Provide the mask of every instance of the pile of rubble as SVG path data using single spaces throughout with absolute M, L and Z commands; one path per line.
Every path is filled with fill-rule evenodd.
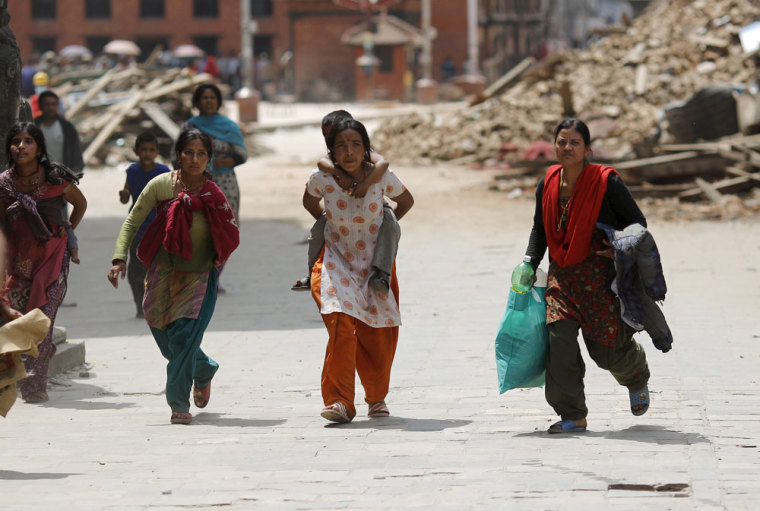
M 148 67 L 135 67 L 121 70 L 114 68 L 102 73 L 84 73 L 54 87 L 55 92 L 66 101 L 66 118 L 74 123 L 82 140 L 84 162 L 88 167 L 114 166 L 127 160 L 134 160 L 133 146 L 137 134 L 146 131 L 152 132 L 158 137 L 160 153 L 166 162 L 170 159 L 172 147 L 183 123 L 194 115 L 191 110 L 192 91 L 200 84 L 215 80 L 210 74 L 190 74 L 187 69 L 152 69 Z M 224 86 L 219 86 L 224 94 Z
M 499 94 L 453 113 L 404 116 L 385 121 L 373 135 L 373 144 L 392 160 L 401 163 L 428 163 L 442 160 L 450 162 L 516 170 L 519 177 L 526 169 L 536 175 L 546 168 L 542 163 L 526 165 L 525 152 L 550 139 L 553 128 L 565 117 L 573 115 L 585 120 L 591 129 L 596 160 L 616 162 L 660 154 L 670 159 L 670 168 L 677 166 L 674 161 L 689 161 L 679 166 L 682 178 L 690 181 L 676 193 L 696 187 L 694 178 L 721 178 L 726 166 L 749 174 L 760 169 L 755 165 L 760 143 L 753 139 L 736 142 L 739 146 L 662 148 L 675 140 L 662 119 L 665 108 L 677 101 L 686 101 L 700 90 L 719 84 L 749 84 L 758 78 L 754 58 L 743 51 L 739 38 L 739 30 L 760 18 L 760 4 L 755 0 L 658 0 L 627 27 L 616 27 L 609 35 L 587 49 L 554 54 L 512 76 Z M 643 170 L 633 184 L 672 183 L 671 175 L 651 182 L 653 173 Z M 703 162 L 694 173 L 687 170 L 706 154 L 718 170 L 711 172 Z M 634 171 L 647 166 L 632 163 L 623 174 L 628 182 Z M 674 155 L 679 150 L 691 153 L 685 158 Z M 706 196 L 704 190 L 695 196 Z
M 634 144 L 649 139 L 658 127 L 658 117 L 664 106 L 677 100 L 685 100 L 702 88 L 717 83 L 747 83 L 756 77 L 754 64 L 742 51 L 738 38 L 739 29 L 760 18 L 760 4 L 753 0 L 660 0 L 654 3 L 621 34 L 610 35 L 588 49 L 554 54 L 526 70 L 506 92 L 485 102 L 450 115 L 434 116 L 411 115 L 390 120 L 381 125 L 373 137 L 374 144 L 397 160 L 405 158 L 447 160 L 469 157 L 474 161 L 485 161 L 497 154 L 505 141 L 524 151 L 532 142 L 549 138 L 553 128 L 565 115 L 562 93 L 563 83 L 571 90 L 574 113 L 583 120 L 609 119 L 602 130 L 594 134 L 596 147 L 615 159 L 634 155 Z

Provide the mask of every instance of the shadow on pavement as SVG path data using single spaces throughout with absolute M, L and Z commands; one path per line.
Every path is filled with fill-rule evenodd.
M 685 433 L 671 430 L 661 426 L 653 425 L 635 425 L 619 431 L 599 431 L 589 430 L 584 432 L 557 434 L 549 434 L 544 430 L 527 433 L 520 433 L 513 435 L 516 437 L 546 437 L 550 438 L 579 437 L 606 438 L 612 440 L 626 440 L 663 445 L 688 445 L 700 443 L 711 443 L 709 439 L 698 433 Z
M 63 479 L 69 477 L 69 476 L 82 475 L 81 473 L 28 473 L 5 470 L 0 470 L 0 480 L 30 480 L 53 479 Z
M 446 429 L 462 427 L 473 422 L 469 420 L 439 419 L 422 419 L 398 417 L 383 418 L 362 420 L 349 423 L 328 423 L 325 427 L 329 428 L 364 429 L 389 430 L 420 431 L 419 432 L 441 431 Z
M 244 220 L 241 227 L 241 245 L 226 265 L 220 280 L 227 292 L 219 295 L 214 316 L 209 326 L 208 331 L 251 331 L 323 328 L 323 324 L 309 293 L 296 293 L 290 290 L 291 284 L 306 273 L 306 231 L 298 222 L 288 219 L 267 220 Z M 69 340 L 116 336 L 151 335 L 145 320 L 135 318 L 136 307 L 127 280 L 120 281 L 119 289 L 113 289 L 106 279 L 116 239 L 124 218 L 110 217 L 97 217 L 90 219 L 86 218 L 77 230 L 81 265 L 71 265 L 66 303 L 76 303 L 76 307 L 61 307 L 55 325 L 66 327 Z
M 265 420 L 245 419 L 237 417 L 229 417 L 228 414 L 201 412 L 193 415 L 193 424 L 202 425 L 206 425 L 224 427 L 272 427 L 281 425 L 287 422 L 285 419 Z
M 39 406 L 63 409 L 71 409 L 95 411 L 100 410 L 115 410 L 135 407 L 137 403 L 120 403 L 108 401 L 99 401 L 99 399 L 109 397 L 118 396 L 118 394 L 104 390 L 103 388 L 95 385 L 79 383 L 70 379 L 63 389 L 54 385 L 49 386 L 52 400 L 35 406 Z

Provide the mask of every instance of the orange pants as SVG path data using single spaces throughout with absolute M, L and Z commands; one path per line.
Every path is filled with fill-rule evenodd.
M 355 373 L 359 374 L 360 380 L 365 391 L 365 401 L 369 404 L 385 400 L 389 387 L 391 368 L 398 340 L 399 327 L 374 328 L 346 313 L 322 314 L 329 336 L 321 380 L 322 394 L 325 406 L 338 402 L 344 403 L 351 419 L 357 414 L 354 404 L 355 392 Z M 311 292 L 317 305 L 321 310 L 321 274 L 323 258 L 323 253 L 311 270 Z M 391 287 L 398 304 L 398 287 L 394 265 L 391 281 Z

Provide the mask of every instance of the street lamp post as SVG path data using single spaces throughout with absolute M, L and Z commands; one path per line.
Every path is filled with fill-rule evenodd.
M 242 88 L 236 92 L 235 97 L 238 105 L 239 119 L 240 122 L 256 122 L 258 119 L 258 106 L 260 95 L 255 89 L 254 84 L 253 45 L 252 36 L 258 29 L 257 23 L 251 19 L 250 6 L 250 0 L 240 0 L 241 12 L 241 68 L 243 83 Z
M 432 40 L 435 36 L 435 30 L 432 26 L 431 21 L 431 0 L 422 0 L 421 5 L 421 27 L 423 34 L 423 44 L 421 56 L 422 71 L 423 77 L 416 82 L 417 98 L 417 102 L 425 104 L 437 103 L 438 97 L 437 83 L 432 77 Z

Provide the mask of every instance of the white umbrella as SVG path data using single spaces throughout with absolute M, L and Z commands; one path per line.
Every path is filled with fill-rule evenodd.
M 68 45 L 60 50 L 59 55 L 63 57 L 81 57 L 92 56 L 92 52 L 87 48 L 81 45 Z
M 133 56 L 138 56 L 141 52 L 139 47 L 134 42 L 126 40 L 113 40 L 104 46 L 103 50 L 105 53 L 122 55 Z
M 174 49 L 173 53 L 176 58 L 200 58 L 204 57 L 205 53 L 202 49 L 194 45 L 190 44 L 183 44 Z

